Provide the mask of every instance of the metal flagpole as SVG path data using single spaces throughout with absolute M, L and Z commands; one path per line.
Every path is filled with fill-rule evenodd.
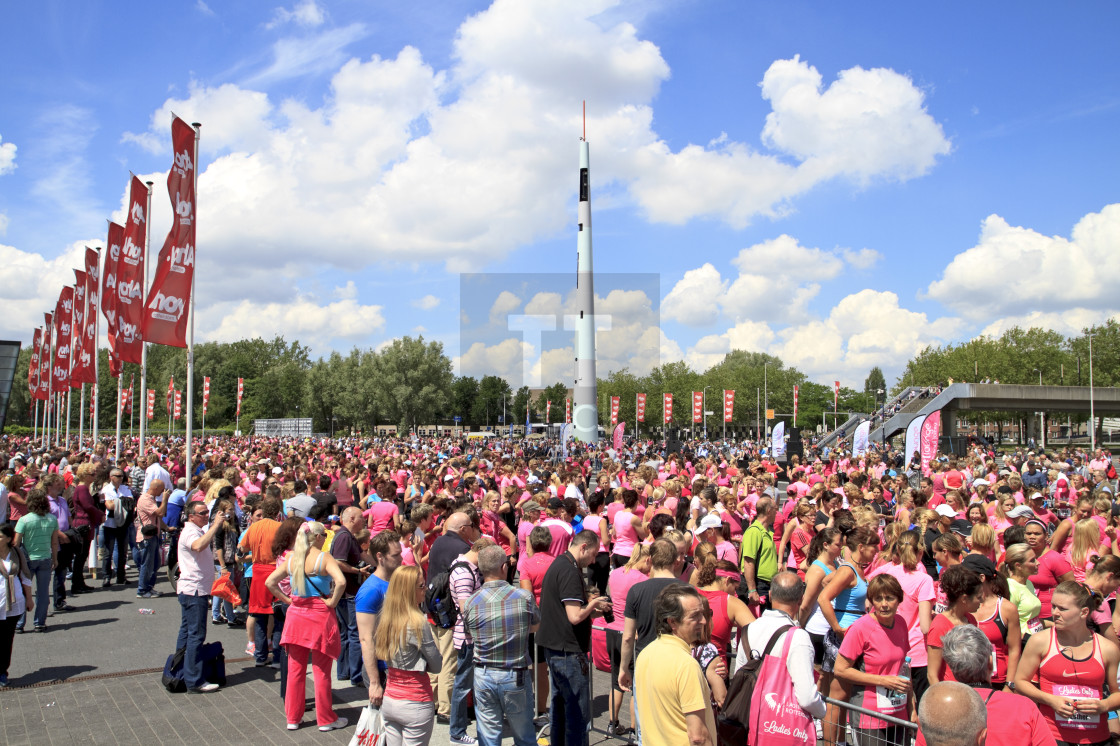
M 99 370 L 99 323 L 100 307 L 102 302 L 100 280 L 104 269 L 101 264 L 101 251 L 98 247 L 96 265 L 99 271 L 97 286 L 97 293 L 98 301 L 97 306 L 91 310 L 94 316 L 94 344 L 93 357 L 95 381 L 91 388 L 91 401 L 93 408 L 91 428 L 92 434 L 92 447 L 96 448 L 98 437 L 99 411 Z
M 39 400 L 35 398 L 34 403 L 33 434 L 32 439 L 33 443 L 37 439 L 39 428 Z
M 1092 346 L 1092 333 L 1090 330 L 1089 337 L 1089 383 L 1090 405 L 1090 433 L 1091 457 L 1096 453 L 1096 425 L 1095 416 L 1094 393 L 1093 363 Z
M 122 366 L 121 375 L 118 375 L 118 385 L 116 397 L 116 420 L 115 443 L 115 460 L 119 463 L 120 457 L 121 416 L 121 398 L 123 378 L 123 364 Z
M 66 422 L 65 443 L 69 444 L 71 415 L 71 390 L 69 389 L 65 393 L 66 399 Z
M 79 410 L 78 435 L 79 449 L 81 449 L 81 445 L 84 438 L 85 408 L 85 383 L 83 382 L 81 386 L 81 392 Z
M 193 428 L 194 362 L 193 353 L 195 305 L 194 300 L 194 278 L 196 273 L 192 271 L 192 282 L 191 286 L 187 344 L 187 373 L 186 396 L 187 419 L 185 431 L 186 437 L 186 448 L 185 452 L 187 488 L 189 492 L 192 481 L 192 444 Z M 195 202 L 193 217 L 197 226 L 198 202 L 197 184 L 199 143 L 201 124 L 196 122 L 191 124 L 195 130 L 194 165 L 193 173 Z
M 142 339 L 141 371 L 141 395 L 140 399 L 142 404 L 140 417 L 138 458 L 142 459 L 145 453 L 145 444 L 147 425 L 147 363 L 148 343 Z M 146 182 L 148 189 L 146 218 L 145 223 L 146 229 L 145 248 L 143 297 L 147 299 L 148 285 L 149 248 L 151 241 L 150 224 L 153 181 Z

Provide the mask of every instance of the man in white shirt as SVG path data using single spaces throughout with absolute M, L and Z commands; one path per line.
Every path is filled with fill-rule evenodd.
M 143 486 L 143 492 L 148 492 L 151 484 L 153 480 L 159 479 L 165 486 L 175 484 L 168 471 L 162 465 L 158 454 L 153 453 L 149 456 Z
M 793 572 L 785 570 L 774 575 L 771 581 L 769 592 L 771 607 L 745 629 L 736 659 L 736 669 L 746 664 L 752 650 L 761 654 L 776 631 L 785 625 L 794 624 L 793 628 L 776 639 L 771 653 L 779 656 L 787 634 L 794 634 L 786 664 L 787 669 L 791 677 L 797 702 L 806 713 L 817 719 L 825 717 L 826 705 L 816 686 L 813 670 L 814 650 L 808 633 L 799 627 L 796 622 L 805 588 L 804 582 Z
M 103 529 L 106 554 L 102 564 L 103 588 L 112 585 L 114 547 L 116 555 L 116 583 L 126 584 L 125 576 L 129 544 L 130 528 L 126 519 L 118 520 L 115 515 L 117 504 L 121 497 L 132 497 L 132 492 L 124 482 L 125 474 L 120 467 L 114 466 L 110 472 L 110 480 L 103 488 L 101 494 L 106 513 L 106 517 Z

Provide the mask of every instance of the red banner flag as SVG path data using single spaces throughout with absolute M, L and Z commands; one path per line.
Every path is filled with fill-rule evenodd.
M 182 391 L 178 390 L 175 390 L 174 395 L 174 418 L 177 420 L 181 418 L 182 406 Z
M 130 384 L 127 391 L 127 409 L 130 415 L 133 411 L 134 403 L 134 382 L 135 376 L 133 373 L 130 378 Z
M 119 396 L 118 407 L 121 413 L 125 411 L 128 401 L 128 389 L 122 389 Z
M 838 380 L 834 382 L 834 412 L 838 410 L 838 399 L 840 387 L 840 383 Z
M 798 411 L 799 395 L 799 386 L 794 385 L 793 390 L 793 423 L 796 425 Z
M 618 420 L 620 401 L 620 397 L 612 396 L 610 399 L 610 424 L 613 426 L 618 424 Z
M 646 397 L 646 393 L 638 393 L 636 396 L 636 420 L 639 422 L 645 422 Z
M 670 392 L 663 395 L 663 401 L 664 423 L 667 424 L 671 423 L 673 411 L 673 396 Z
M 195 162 L 197 134 L 194 128 L 176 116 L 172 124 L 172 135 L 174 158 L 167 180 L 168 190 L 173 212 L 173 223 L 157 259 L 156 271 L 147 298 L 143 322 L 144 339 L 150 342 L 185 348 L 195 266 L 196 204 L 196 191 L 197 171 Z
M 85 307 L 81 324 L 75 323 L 74 329 L 72 383 L 96 383 L 93 358 L 97 348 L 97 315 L 99 311 L 100 288 L 99 283 L 99 253 L 87 247 L 85 251 L 85 269 L 82 273 L 85 279 Z
M 239 417 L 241 409 L 241 405 L 243 396 L 244 387 L 243 378 L 238 378 L 237 388 L 236 411 L 236 416 Z
M 28 379 L 29 392 L 32 398 L 38 398 L 39 376 L 39 371 L 42 337 L 42 328 L 36 328 L 33 335 L 32 351 L 29 364 Z
M 122 362 L 141 363 L 142 341 L 141 326 L 143 322 L 143 314 L 146 246 L 146 208 L 148 197 L 148 187 L 137 177 L 133 176 L 130 185 L 129 205 L 123 241 L 117 266 L 117 349 Z
M 154 412 L 155 394 L 154 390 L 147 390 L 147 417 L 150 421 L 154 416 Z
M 203 391 L 202 410 L 204 416 L 206 415 L 210 393 L 210 377 L 204 377 Z
M 703 415 L 703 393 L 694 391 L 692 394 L 692 419 L 694 423 L 698 423 L 702 421 Z
M 49 403 L 49 397 L 51 385 L 52 350 L 54 330 L 53 323 L 53 314 L 45 312 L 44 317 L 45 323 L 44 330 L 41 340 L 38 398 Z
M 550 425 L 550 416 L 551 402 L 549 399 L 546 403 L 546 410 L 545 423 Z
M 735 390 L 724 390 L 723 394 L 724 396 L 724 422 L 731 422 L 733 413 Z
M 108 231 L 107 246 L 104 262 L 100 297 L 102 311 L 107 321 L 107 336 L 109 343 L 109 357 L 110 373 L 112 377 L 119 377 L 121 370 L 118 338 L 119 334 L 118 327 L 119 310 L 118 283 L 120 259 L 125 230 L 123 226 L 110 222 Z
M 96 403 L 97 390 L 97 386 L 93 385 L 91 388 L 91 394 L 89 415 L 92 420 L 95 413 Z
M 56 306 L 54 318 L 56 322 L 56 345 L 52 373 L 52 387 L 54 392 L 61 392 L 69 387 L 70 359 L 70 347 L 72 331 L 73 299 L 73 288 L 68 286 L 63 288 Z
M 565 402 L 565 423 L 571 423 L 571 399 L 566 397 Z

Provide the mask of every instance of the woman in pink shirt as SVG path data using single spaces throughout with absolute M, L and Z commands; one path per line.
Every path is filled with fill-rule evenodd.
M 932 579 L 922 565 L 923 544 L 917 531 L 904 531 L 896 540 L 892 554 L 892 562 L 876 569 L 869 577 L 885 574 L 892 576 L 898 581 L 903 591 L 903 597 L 898 608 L 899 616 L 906 621 L 910 646 L 909 655 L 911 659 L 913 687 L 916 695 L 919 699 L 927 687 L 926 668 L 928 661 L 925 639 L 932 622 L 932 610 L 936 595 Z
M 640 543 L 648 534 L 648 529 L 633 511 L 638 502 L 638 493 L 631 489 L 622 490 L 623 509 L 615 514 L 613 523 L 614 541 L 612 560 L 613 567 L 617 568 L 627 563 L 636 544 Z
M 633 586 L 647 579 L 651 564 L 648 546 L 640 545 L 635 546 L 626 564 L 612 569 L 608 582 L 609 596 L 612 602 L 614 617 L 614 622 L 605 622 L 607 650 L 611 665 L 610 728 L 612 733 L 617 730 L 624 691 L 617 685 L 621 662 L 622 636 L 624 630 L 626 597 Z M 631 699 L 631 722 L 636 722 Z

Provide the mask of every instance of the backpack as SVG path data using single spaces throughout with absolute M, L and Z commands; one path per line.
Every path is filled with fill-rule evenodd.
M 126 496 L 118 493 L 112 513 L 112 516 L 118 527 L 125 526 L 130 524 L 129 518 L 134 514 L 136 505 L 136 500 L 134 496 L 130 495 Z
M 224 649 L 220 642 L 202 644 L 199 654 L 204 680 L 210 682 L 225 686 L 227 682 L 225 667 Z M 166 660 L 162 677 L 162 684 L 169 693 L 182 693 L 187 691 L 183 670 L 185 655 L 185 648 L 180 648 Z
M 792 629 L 794 625 L 784 625 L 775 631 L 766 645 L 760 657 L 754 657 L 752 650 L 747 662 L 737 670 L 729 683 L 723 707 L 717 719 L 718 746 L 741 746 L 747 742 L 751 712 L 751 700 L 763 661 L 770 653 L 775 643 L 783 633 Z M 745 627 L 742 642 L 749 645 L 747 634 Z
M 452 595 L 450 585 L 450 576 L 456 567 L 471 567 L 470 563 L 462 560 L 457 560 L 451 564 L 447 570 L 434 576 L 428 581 L 425 592 L 425 607 L 437 625 L 443 629 L 449 629 L 454 627 L 458 618 L 459 612 L 458 606 Z
M 185 649 L 181 648 L 167 658 L 162 675 L 162 683 L 166 690 L 171 693 L 180 693 L 185 692 L 187 688 L 183 674 L 183 670 L 185 654 Z

